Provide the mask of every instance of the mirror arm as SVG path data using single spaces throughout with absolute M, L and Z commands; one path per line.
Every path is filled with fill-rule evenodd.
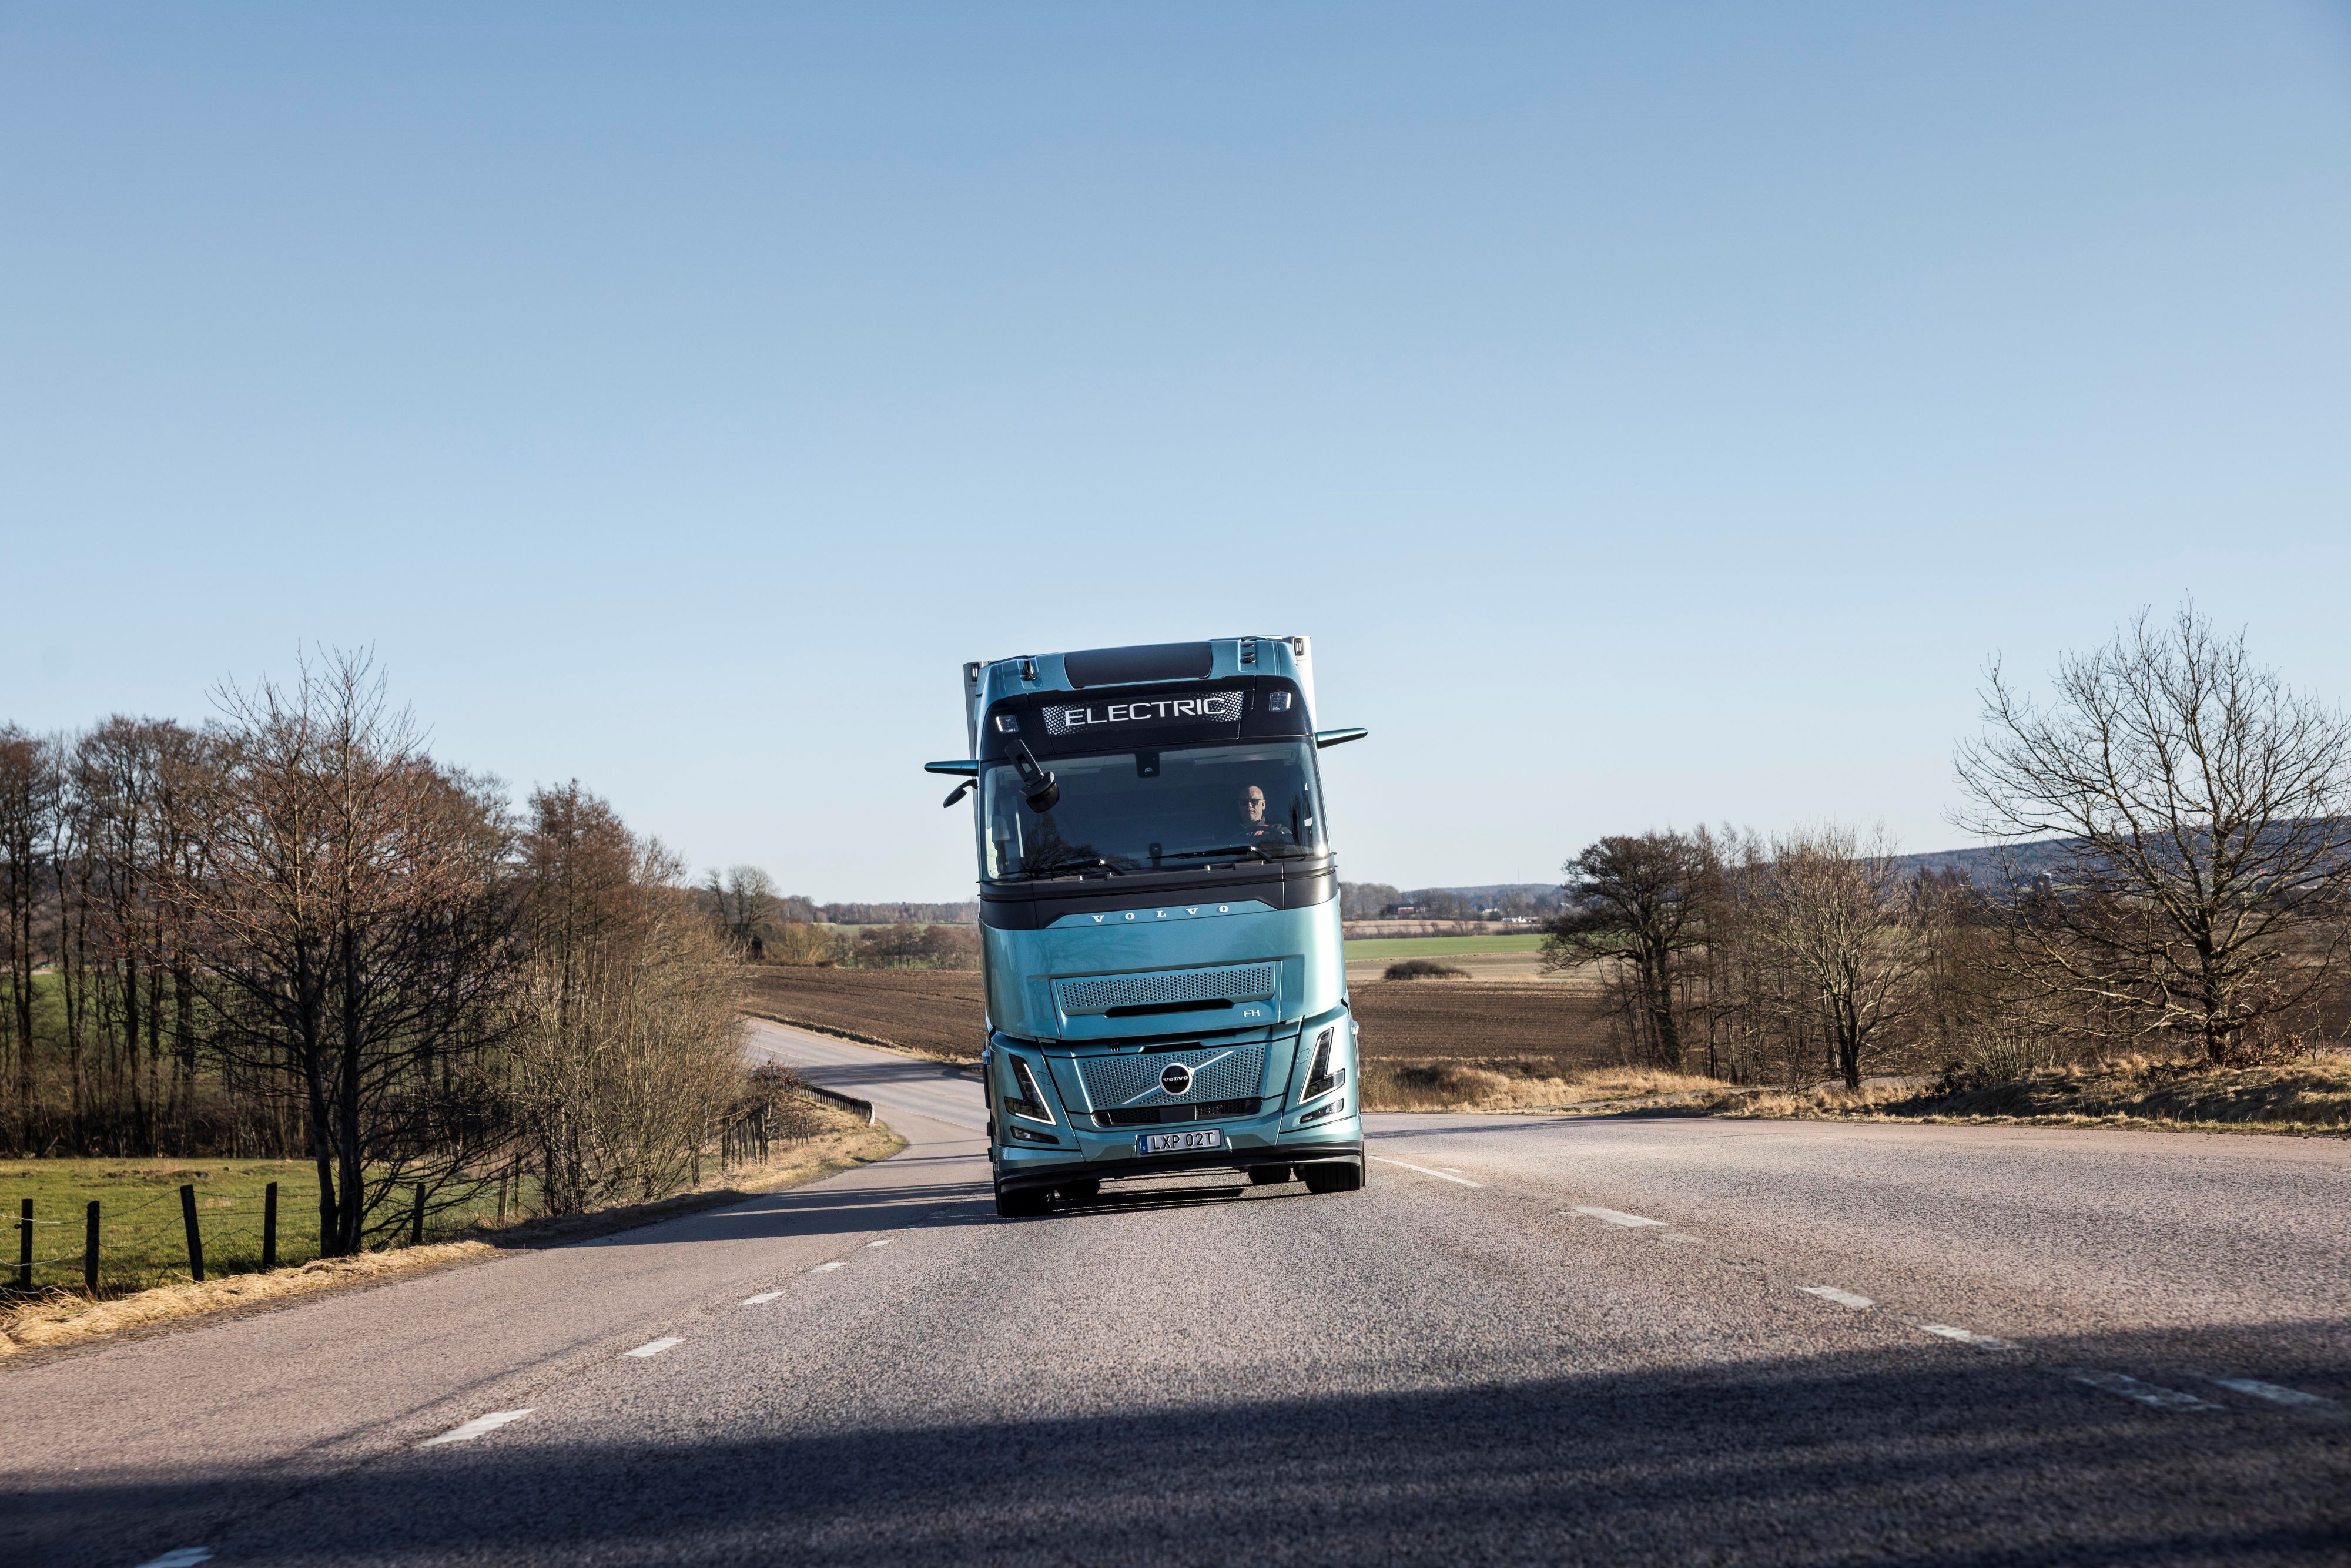
M 1314 743 L 1318 750 L 1365 737 L 1370 733 L 1365 727 L 1348 727 L 1315 732 L 1313 737 Z
M 977 779 L 967 779 L 959 784 L 942 802 L 943 809 L 952 807 L 976 788 Z
M 984 764 L 977 760 L 943 760 L 925 763 L 924 769 L 927 773 L 976 778 Z

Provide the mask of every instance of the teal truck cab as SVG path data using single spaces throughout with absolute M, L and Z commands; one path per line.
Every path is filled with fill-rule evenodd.
M 926 766 L 965 779 L 945 804 L 974 792 L 988 1038 L 982 1057 L 998 1213 L 1040 1215 L 1060 1197 L 1094 1197 L 1103 1180 L 1209 1169 L 1238 1170 L 1259 1185 L 1301 1178 L 1313 1192 L 1352 1191 L 1364 1184 L 1359 1065 L 1346 990 L 1338 882 L 1317 752 L 1364 735 L 1364 729 L 1316 729 L 1309 643 L 1304 637 L 1255 637 L 1032 655 L 965 666 L 968 758 Z

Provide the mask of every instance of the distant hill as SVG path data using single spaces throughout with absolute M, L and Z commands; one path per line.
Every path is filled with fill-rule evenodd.
M 1980 887 L 1994 887 L 2001 880 L 2003 861 L 2028 876 L 2056 868 L 2063 861 L 2071 840 L 2050 839 L 2003 847 L 1987 846 L 1917 852 L 1896 857 L 1902 872 L 1956 870 Z M 1501 907 L 1548 913 L 1563 903 L 1560 883 L 1460 885 L 1402 891 L 1374 883 L 1359 884 L 1366 894 L 1376 894 L 1385 904 L 1410 905 L 1424 911 L 1462 912 Z M 1364 918 L 1376 914 L 1377 910 L 1366 909 Z
M 1993 888 L 2002 881 L 2004 862 L 2027 878 L 2059 867 L 2074 840 L 2050 839 L 2004 846 L 1991 846 L 1924 852 L 1896 856 L 1896 863 L 1906 872 L 1955 870 L 1980 888 Z

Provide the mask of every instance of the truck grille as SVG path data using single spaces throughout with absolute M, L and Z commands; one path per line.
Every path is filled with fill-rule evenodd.
M 1279 967 L 1272 962 L 1062 981 L 1059 983 L 1060 1002 L 1065 1014 L 1104 1013 L 1124 1009 L 1217 1001 L 1256 1001 L 1270 998 L 1275 993 Z
M 1098 1112 L 1093 1118 L 1100 1126 L 1127 1126 L 1158 1124 L 1166 1123 L 1244 1117 L 1256 1113 L 1260 1102 L 1253 1098 L 1194 1104 L 1189 1103 Z
M 1098 1113 L 1254 1098 L 1260 1092 L 1267 1052 L 1264 1044 L 1234 1047 L 1196 1047 L 1140 1054 L 1080 1058 L 1077 1062 L 1090 1103 Z M 1193 1068 L 1192 1082 L 1181 1096 L 1167 1095 L 1161 1083 L 1161 1073 L 1176 1061 Z

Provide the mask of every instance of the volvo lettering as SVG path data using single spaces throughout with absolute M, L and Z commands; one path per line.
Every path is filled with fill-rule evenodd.
M 1222 1169 L 1260 1185 L 1300 1179 L 1315 1193 L 1359 1189 L 1364 1174 L 1355 1027 L 1346 994 L 1336 866 L 1319 755 L 1366 731 L 1316 728 L 1310 644 L 1305 637 L 1253 637 L 1022 656 L 966 665 L 963 695 L 969 756 L 926 766 L 963 779 L 945 804 L 972 801 L 988 1032 L 982 1053 L 997 1211 L 1007 1217 L 1042 1215 L 1060 1198 L 1093 1197 L 1104 1181 Z

